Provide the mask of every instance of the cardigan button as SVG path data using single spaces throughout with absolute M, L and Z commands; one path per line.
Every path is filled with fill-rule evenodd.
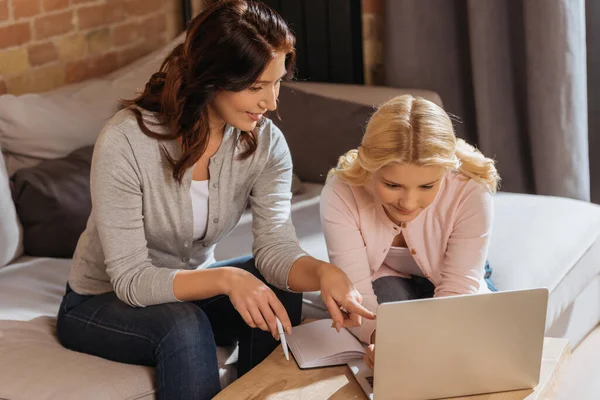
M 411 249 L 411 254 L 416 255 L 416 253 L 417 253 L 415 249 Z
M 401 225 L 402 228 L 406 228 L 406 224 L 407 226 L 406 222 L 402 222 Z

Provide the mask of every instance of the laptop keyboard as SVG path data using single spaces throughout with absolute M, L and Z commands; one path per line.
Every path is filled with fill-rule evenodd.
M 372 389 L 373 387 L 373 380 L 374 380 L 373 376 L 369 376 L 365 377 L 365 378 L 371 387 Z

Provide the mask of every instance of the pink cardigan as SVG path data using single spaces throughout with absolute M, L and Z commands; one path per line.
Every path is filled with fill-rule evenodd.
M 325 186 L 321 195 L 321 221 L 326 240 L 330 261 L 345 271 L 363 297 L 363 305 L 375 313 L 378 304 L 371 282 L 382 276 L 403 276 L 387 267 L 382 266 L 395 236 L 402 232 L 406 242 L 423 274 L 435 285 L 435 297 L 482 292 L 490 292 L 483 278 L 493 219 L 493 197 L 487 186 L 461 174 L 448 172 L 442 180 L 439 192 L 431 205 L 424 210 L 412 221 L 398 226 L 388 218 L 381 204 L 374 197 L 370 186 L 351 186 L 337 177 L 331 178 Z M 361 327 L 352 329 L 353 333 L 363 342 L 368 343 L 376 325 L 375 321 L 364 320 Z

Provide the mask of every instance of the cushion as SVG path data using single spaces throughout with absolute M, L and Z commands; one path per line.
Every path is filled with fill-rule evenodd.
M 120 363 L 65 349 L 58 341 L 56 335 L 56 320 L 52 317 L 39 317 L 30 321 L 0 321 L 0 398 L 11 399 L 35 399 L 39 400 L 52 399 L 127 399 L 154 398 L 154 368 Z M 232 348 L 217 347 L 217 356 L 221 385 L 225 387 L 232 382 L 232 377 L 236 375 L 231 365 L 237 361 L 237 353 L 232 354 Z M 35 381 L 32 385 L 32 376 Z
M 324 182 L 329 169 L 337 164 L 338 158 L 347 151 L 359 145 L 367 122 L 370 116 L 374 111 L 373 107 L 341 100 L 333 99 L 291 88 L 284 85 L 281 88 L 279 97 L 280 101 L 278 111 L 280 118 L 275 115 L 270 116 L 273 121 L 282 131 L 289 145 L 294 165 L 294 170 L 301 180 L 305 182 Z
M 64 291 L 72 260 L 64 259 L 38 258 L 24 256 L 0 270 L 0 399 L 95 399 L 136 399 L 143 398 L 154 399 L 153 369 L 145 367 L 118 363 L 64 349 L 57 340 L 55 333 L 55 319 Z M 236 370 L 234 364 L 237 360 L 237 351 L 232 347 L 217 347 L 217 355 L 221 383 L 224 388 L 235 379 Z
M 164 47 L 107 76 L 67 86 L 44 93 L 27 94 L 18 96 L 10 95 L 0 95 L 0 147 L 6 156 L 7 169 L 10 176 L 18 169 L 35 165 L 42 160 L 62 157 L 81 147 L 94 144 L 99 133 L 106 122 L 119 108 L 119 98 L 132 98 L 136 92 L 143 87 L 153 72 L 157 71 L 164 58 L 173 47 L 183 39 L 183 34 Z
M 547 287 L 550 292 L 547 320 L 547 327 L 554 323 L 560 315 L 575 299 L 592 279 L 600 273 L 600 206 L 578 200 L 548 196 L 505 193 L 498 193 L 495 198 L 495 217 L 489 253 L 490 266 L 494 269 L 492 279 L 499 290 L 511 290 L 538 287 Z
M 84 230 L 91 211 L 90 180 L 90 165 L 94 146 L 88 146 L 77 150 L 63 158 L 42 161 L 38 166 L 21 169 L 11 178 L 15 206 L 23 228 L 23 241 L 25 253 L 34 256 L 72 258 L 79 237 Z
M 13 202 L 10 193 L 9 181 L 4 159 L 0 150 L 0 242 L 0 268 L 4 266 L 17 257 L 22 253 L 21 228 Z

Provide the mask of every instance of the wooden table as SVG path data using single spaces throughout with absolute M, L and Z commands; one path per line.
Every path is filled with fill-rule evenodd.
M 289 362 L 285 358 L 280 345 L 270 356 L 244 376 L 233 383 L 214 398 L 219 400 L 266 399 L 270 400 L 299 399 L 358 399 L 363 400 L 367 398 L 347 366 L 343 366 L 303 370 L 299 369 L 291 354 Z M 540 382 L 535 389 L 462 397 L 453 399 L 478 400 L 537 400 L 552 399 L 560 376 L 570 354 L 569 345 L 567 339 L 545 338 L 542 359 Z

